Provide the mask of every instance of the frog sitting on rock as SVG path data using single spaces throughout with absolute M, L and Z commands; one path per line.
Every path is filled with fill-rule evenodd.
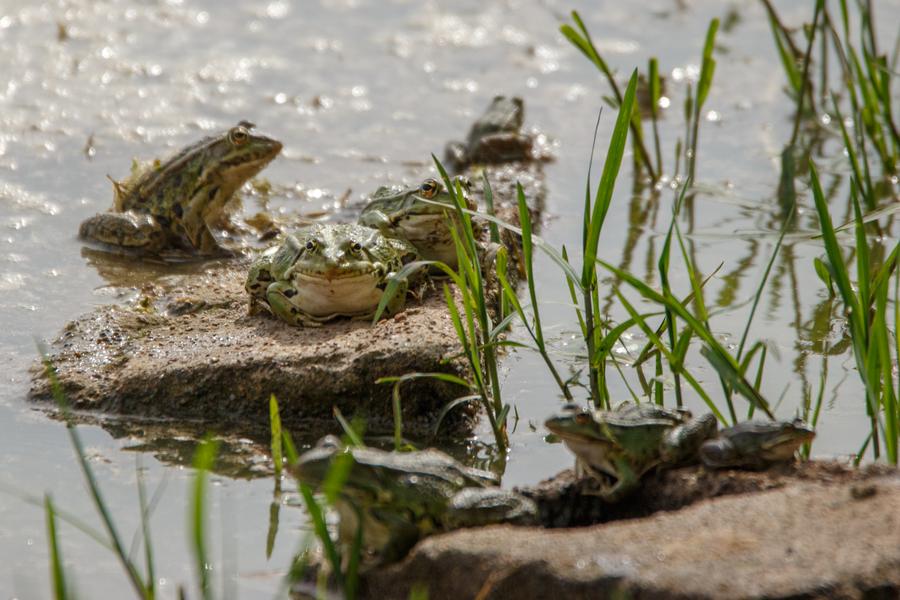
M 455 204 L 452 195 L 441 182 L 433 178 L 427 178 L 420 184 L 412 187 L 394 186 L 382 186 L 373 194 L 370 201 L 363 209 L 358 221 L 360 225 L 376 228 L 386 236 L 403 239 L 411 243 L 425 260 L 441 261 L 454 269 L 457 265 L 457 255 L 450 228 L 456 219 Z M 461 190 L 465 208 L 475 211 L 478 205 L 470 198 L 470 185 L 467 179 L 458 177 L 451 182 Z
M 466 466 L 437 449 L 407 452 L 389 452 L 367 447 L 346 446 L 335 436 L 325 436 L 316 446 L 299 457 L 292 470 L 297 479 L 315 488 L 322 485 L 337 462 L 343 460 L 349 461 L 346 477 L 335 504 L 340 520 L 338 532 L 340 542 L 349 548 L 352 544 L 358 528 L 362 529 L 363 547 L 372 562 L 383 564 L 399 560 L 421 538 L 432 533 L 467 527 L 499 523 L 522 525 L 538 524 L 537 508 L 533 501 L 519 494 L 499 488 L 499 480 L 493 473 Z
M 232 252 L 220 246 L 209 226 L 220 219 L 227 203 L 238 189 L 276 157 L 283 147 L 279 141 L 252 132 L 254 125 L 245 120 L 226 132 L 206 138 L 186 147 L 169 159 L 136 166 L 129 177 L 121 182 L 114 181 L 114 202 L 111 211 L 92 216 L 80 224 L 79 234 L 82 239 L 140 254 L 159 255 L 172 251 L 211 256 L 229 256 Z
M 701 444 L 715 435 L 717 425 L 714 415 L 707 414 L 694 418 L 689 411 L 669 409 L 650 403 L 637 404 L 626 402 L 611 411 L 592 411 L 571 403 L 545 421 L 545 426 L 560 438 L 577 457 L 576 473 L 589 475 L 599 486 L 596 494 L 609 503 L 619 502 L 636 490 L 643 475 L 655 468 L 670 467 L 695 461 Z
M 245 286 L 250 298 L 251 313 L 262 307 L 279 319 L 292 325 L 317 326 L 336 317 L 372 318 L 390 279 L 396 278 L 403 266 L 418 259 L 416 248 L 405 240 L 386 237 L 376 229 L 353 224 L 316 224 L 285 236 L 281 243 L 263 252 L 251 265 Z M 385 315 L 394 315 L 403 308 L 410 282 L 405 278 L 399 281 L 394 297 L 386 304 Z

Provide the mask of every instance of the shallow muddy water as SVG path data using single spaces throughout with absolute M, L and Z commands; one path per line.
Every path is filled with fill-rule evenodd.
M 416 181 L 431 171 L 429 153 L 441 154 L 445 141 L 464 137 L 470 123 L 496 94 L 522 95 L 526 102 L 526 121 L 556 139 L 557 161 L 546 166 L 548 197 L 542 234 L 550 244 L 577 246 L 593 125 L 607 87 L 593 67 L 558 34 L 558 26 L 572 8 L 579 9 L 601 51 L 622 76 L 658 55 L 671 102 L 661 124 L 664 158 L 669 172 L 676 138 L 683 135 L 682 105 L 687 81 L 695 78 L 708 20 L 723 18 L 717 46 L 718 66 L 700 134 L 697 197 L 682 224 L 691 251 L 706 275 L 723 264 L 706 289 L 714 330 L 736 344 L 781 225 L 777 200 L 778 156 L 790 134 L 792 111 L 766 19 L 758 3 L 653 1 L 638 11 L 630 3 L 541 1 L 437 2 L 358 0 L 247 3 L 242 7 L 211 1 L 5 2 L 0 3 L 0 339 L 0 598 L 45 598 L 51 593 L 43 512 L 6 491 L 52 495 L 57 505 L 98 527 L 63 426 L 25 402 L 29 368 L 36 356 L 34 339 L 52 340 L 67 321 L 97 305 L 126 300 L 140 282 L 166 276 L 154 266 L 105 262 L 85 254 L 75 235 L 79 221 L 110 206 L 111 188 L 105 176 L 123 177 L 133 157 L 151 159 L 245 118 L 285 143 L 284 154 L 264 171 L 264 178 L 293 192 L 272 202 L 275 208 L 307 214 L 352 213 L 378 185 Z M 798 412 L 807 386 L 815 397 L 824 362 L 829 372 L 814 456 L 840 456 L 857 452 L 868 430 L 860 386 L 849 349 L 841 344 L 843 321 L 828 321 L 827 295 L 811 264 L 824 251 L 818 240 L 788 238 L 761 303 L 750 338 L 768 341 L 770 352 L 762 391 L 786 418 Z M 161 597 L 174 598 L 179 584 L 192 582 L 186 503 L 191 481 L 189 436 L 162 448 L 144 446 L 125 430 L 91 425 L 81 428 L 94 467 L 126 541 L 139 526 L 135 480 L 139 465 L 151 489 L 164 480 L 166 488 L 151 519 Z M 210 498 L 214 579 L 236 589 L 233 597 L 272 596 L 302 537 L 303 511 L 284 507 L 271 558 L 265 558 L 273 479 L 251 477 L 252 468 L 236 477 L 214 475 Z M 516 352 L 503 360 L 503 391 L 519 411 L 504 485 L 530 484 L 572 464 L 562 446 L 544 444 L 542 420 L 558 403 L 558 393 L 536 356 Z M 627 157 L 601 240 L 601 257 L 652 282 L 674 197 L 670 190 L 633 196 Z M 62 524 L 62 551 L 82 598 L 124 598 L 130 589 L 113 556 L 81 532 Z M 544 320 L 562 357 L 580 351 L 572 337 L 576 324 L 561 273 L 546 259 L 536 266 Z M 835 221 L 846 218 L 846 171 L 833 138 L 819 163 L 836 189 Z M 883 40 L 893 40 L 900 8 L 878 5 Z M 817 227 L 811 204 L 803 191 L 798 231 Z M 783 1 L 783 17 L 792 24 L 810 18 L 806 7 Z M 694 371 L 713 390 L 719 386 L 697 352 L 690 355 Z M 600 123 L 599 147 L 604 149 L 615 120 L 608 108 Z M 253 452 L 250 441 L 236 440 L 226 451 L 238 459 Z M 685 294 L 690 285 L 676 262 L 672 285 Z M 625 384 L 611 376 L 613 397 L 628 398 Z M 627 315 L 610 299 L 613 320 Z M 257 210 L 254 198 L 246 199 L 245 210 Z M 889 228 L 884 245 L 897 243 Z M 489 441 L 486 422 L 477 433 Z

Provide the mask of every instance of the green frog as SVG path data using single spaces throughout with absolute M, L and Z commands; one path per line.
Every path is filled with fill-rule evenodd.
M 512 492 L 500 490 L 498 478 L 492 473 L 463 465 L 448 455 L 435 449 L 407 452 L 389 452 L 371 448 L 346 446 L 334 436 L 326 436 L 313 448 L 300 456 L 292 471 L 300 481 L 315 487 L 320 486 L 338 462 L 344 460 L 347 474 L 335 504 L 340 520 L 338 533 L 342 544 L 353 540 L 358 527 L 362 527 L 364 548 L 381 564 L 399 560 L 422 536 L 459 527 L 504 522 L 523 524 L 536 522 L 537 510 L 532 501 Z
M 236 190 L 273 160 L 283 148 L 279 141 L 252 132 L 254 124 L 242 120 L 238 125 L 221 134 L 205 138 L 185 148 L 167 160 L 134 166 L 131 175 L 123 181 L 114 181 L 114 203 L 110 211 L 96 215 L 82 222 L 79 231 L 80 238 L 146 254 L 159 254 L 171 250 L 179 250 L 206 256 L 231 255 L 230 251 L 220 246 L 209 226 L 221 219 L 225 206 Z
M 315 224 L 285 236 L 282 242 L 264 251 L 251 265 L 245 287 L 250 297 L 251 314 L 261 306 L 278 318 L 292 325 L 315 326 L 340 316 L 370 319 L 376 310 L 389 279 L 395 277 L 403 266 L 417 259 L 418 254 L 413 246 L 404 240 L 386 237 L 377 230 L 353 224 Z M 403 278 L 394 296 L 388 303 L 384 314 L 393 315 L 403 309 L 410 280 Z
M 473 125 L 465 142 L 450 142 L 445 148 L 445 164 L 456 173 L 473 164 L 491 164 L 518 161 L 534 160 L 533 137 L 521 132 L 524 119 L 524 104 L 521 98 L 517 97 L 496 96 L 486 111 Z
M 456 249 L 449 228 L 448 218 L 456 219 L 453 197 L 440 181 L 429 177 L 416 187 L 389 186 L 382 186 L 373 195 L 370 201 L 363 209 L 358 221 L 360 225 L 378 229 L 386 236 L 404 239 L 412 243 L 425 260 L 441 261 L 453 268 L 457 265 Z M 459 184 L 467 209 L 476 210 L 477 204 L 469 198 L 470 184 L 466 178 L 456 178 L 452 183 Z M 422 200 L 441 204 L 436 205 Z
M 746 421 L 722 430 L 715 439 L 704 442 L 700 448 L 699 454 L 704 465 L 711 468 L 741 468 L 762 469 L 777 463 L 792 461 L 800 446 L 811 441 L 815 436 L 815 430 L 799 418 L 791 421 Z
M 566 445 L 577 457 L 576 469 L 597 480 L 599 485 L 598 495 L 607 502 L 618 502 L 637 489 L 642 476 L 653 468 L 679 465 L 695 459 L 700 445 L 715 434 L 717 425 L 714 415 L 708 413 L 694 419 L 689 411 L 668 409 L 651 403 L 636 404 L 627 402 L 610 411 L 591 411 L 574 404 L 565 405 L 562 410 L 545 421 L 545 426 L 564 441 Z M 606 478 L 611 478 L 614 482 L 610 485 Z

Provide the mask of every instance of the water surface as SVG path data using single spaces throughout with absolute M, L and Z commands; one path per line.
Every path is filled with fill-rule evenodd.
M 727 342 L 736 343 L 782 222 L 776 196 L 779 152 L 790 134 L 792 111 L 783 91 L 784 80 L 761 6 L 744 3 L 650 1 L 638 9 L 627 3 L 495 0 L 442 2 L 351 0 L 231 4 L 199 0 L 140 3 L 133 0 L 33 2 L 0 2 L 0 295 L 0 437 L 3 441 L 1 485 L 37 495 L 49 492 L 60 506 L 98 527 L 63 426 L 24 402 L 37 339 L 52 339 L 67 321 L 95 306 L 127 299 L 135 282 L 162 276 L 151 268 L 125 265 L 111 283 L 83 253 L 75 234 L 79 221 L 110 206 L 112 190 L 105 176 L 123 177 L 132 157 L 151 159 L 245 118 L 286 143 L 283 155 L 264 172 L 267 179 L 294 192 L 273 206 L 310 215 L 331 211 L 347 192 L 352 206 L 381 184 L 418 181 L 430 171 L 429 155 L 462 135 L 495 94 L 523 95 L 529 121 L 557 140 L 558 161 L 547 166 L 548 199 L 543 234 L 553 245 L 578 245 L 584 181 L 596 115 L 608 90 L 595 69 L 556 32 L 571 8 L 580 10 L 603 54 L 622 76 L 658 55 L 672 105 L 661 124 L 667 173 L 676 138 L 684 134 L 680 108 L 688 81 L 696 78 L 703 36 L 711 17 L 728 18 L 717 40 L 718 67 L 700 135 L 698 194 L 682 226 L 695 259 L 706 274 L 722 266 L 707 287 L 707 303 L 717 310 L 712 326 Z M 848 349 L 831 350 L 844 334 L 810 265 L 824 251 L 816 240 L 797 239 L 784 246 L 751 333 L 771 348 L 762 393 L 779 404 L 778 415 L 794 416 L 807 388 L 817 393 L 822 365 L 828 363 L 825 403 L 813 454 L 838 457 L 857 451 L 867 431 L 860 386 Z M 185 512 L 192 471 L 182 466 L 191 449 L 191 437 L 165 449 L 144 446 L 138 437 L 109 425 L 80 428 L 108 501 L 127 541 L 139 525 L 135 479 L 140 465 L 151 489 L 164 480 L 166 488 L 152 518 L 161 597 L 174 598 L 178 584 L 192 582 Z M 271 559 L 264 555 L 273 481 L 244 476 L 212 478 L 213 579 L 235 586 L 235 597 L 271 596 L 300 541 L 305 518 L 299 509 L 285 508 Z M 558 393 L 535 356 L 518 352 L 503 361 L 504 392 L 519 412 L 504 484 L 530 484 L 572 464 L 564 448 L 543 443 L 542 419 L 558 403 Z M 669 222 L 673 193 L 632 195 L 628 157 L 601 240 L 601 256 L 656 284 L 655 263 Z M 0 493 L 0 594 L 4 598 L 42 598 L 50 596 L 43 513 L 17 498 Z M 72 527 L 62 524 L 62 551 L 82 598 L 119 598 L 128 594 L 128 585 L 112 555 Z M 560 353 L 580 351 L 572 337 L 576 325 L 560 273 L 542 257 L 536 269 L 546 324 Z M 835 141 L 828 141 L 823 169 L 836 186 L 835 220 L 845 217 L 845 173 Z M 693 353 L 693 369 L 712 390 L 717 388 L 714 373 Z M 804 6 L 783 2 L 784 18 L 794 24 L 809 17 Z M 817 227 L 809 202 L 799 213 L 799 230 Z M 614 121 L 609 110 L 600 122 L 600 147 L 604 148 Z M 880 5 L 880 25 L 896 23 L 900 10 Z M 673 270 L 672 285 L 686 294 L 690 286 L 681 267 Z M 616 398 L 628 398 L 628 389 L 614 376 L 610 387 Z M 228 452 L 248 451 L 251 442 L 236 440 Z M 621 308 L 609 301 L 611 319 L 626 318 Z M 889 230 L 883 243 L 897 242 Z

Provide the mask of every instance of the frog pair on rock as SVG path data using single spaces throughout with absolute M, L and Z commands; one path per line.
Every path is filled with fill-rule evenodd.
M 745 421 L 718 432 L 715 415 L 708 413 L 695 418 L 687 410 L 666 408 L 655 404 L 624 402 L 612 411 L 588 410 L 571 403 L 545 421 L 545 426 L 563 441 L 576 457 L 576 471 L 581 475 L 587 475 L 597 486 L 595 493 L 607 502 L 618 502 L 636 490 L 642 477 L 653 469 L 671 467 L 701 461 L 707 468 L 763 468 L 773 464 L 792 460 L 797 449 L 814 438 L 815 431 L 802 421 Z

